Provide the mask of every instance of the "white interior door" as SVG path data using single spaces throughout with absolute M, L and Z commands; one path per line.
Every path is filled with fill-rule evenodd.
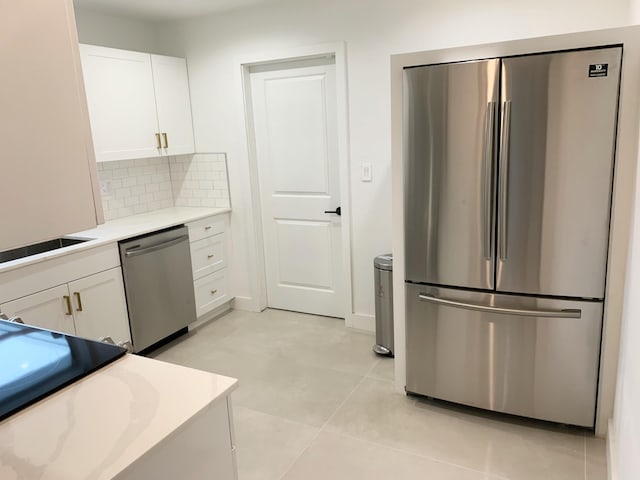
M 339 170 L 337 140 L 335 62 L 333 58 L 319 59 L 252 67 L 250 77 L 262 213 L 268 307 L 336 317 L 345 317 L 341 238 L 341 216 L 325 212 L 340 207 Z

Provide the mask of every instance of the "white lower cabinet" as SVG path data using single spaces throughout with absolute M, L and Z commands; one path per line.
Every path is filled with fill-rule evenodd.
M 115 343 L 131 341 L 128 318 L 121 268 L 116 268 L 74 281 L 68 284 L 74 307 L 74 320 L 77 336 L 94 339 L 108 336 L 112 338 Z
M 203 317 L 218 307 L 231 300 L 229 293 L 226 248 L 228 225 L 229 220 L 227 213 L 198 220 L 187 224 L 189 231 L 190 243 L 196 307 L 198 319 Z
M 19 316 L 27 324 L 96 340 L 109 335 L 116 343 L 131 341 L 121 270 L 117 267 L 2 304 L 0 310 L 8 316 Z
M 229 300 L 227 281 L 227 272 L 224 270 L 198 279 L 194 281 L 194 286 L 197 315 L 199 318 Z
M 172 435 L 166 438 L 118 476 L 118 480 L 161 479 L 201 480 L 205 479 L 228 480 L 237 480 L 237 468 L 235 458 L 235 446 L 233 442 L 233 419 L 231 411 L 231 400 L 228 396 L 226 401 L 219 402 L 204 409 Z
M 75 334 L 75 328 L 72 314 L 67 316 L 65 304 L 69 294 L 67 285 L 65 284 L 23 297 L 0 305 L 0 310 L 9 317 L 16 316 L 21 317 L 25 324 L 31 325 L 56 331 L 71 334 Z

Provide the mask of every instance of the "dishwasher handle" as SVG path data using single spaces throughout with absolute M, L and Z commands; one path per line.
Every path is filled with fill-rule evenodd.
M 188 235 L 182 235 L 182 236 L 163 242 L 153 245 L 146 247 L 142 247 L 136 246 L 126 250 L 125 253 L 125 257 L 131 257 L 144 254 L 149 253 L 178 244 L 189 239 Z

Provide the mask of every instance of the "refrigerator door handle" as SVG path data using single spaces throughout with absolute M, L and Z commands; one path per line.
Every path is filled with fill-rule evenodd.
M 507 211 L 508 191 L 509 146 L 510 144 L 510 127 L 511 105 L 511 100 L 505 100 L 502 105 L 501 133 L 499 185 L 500 192 L 499 207 L 499 254 L 500 260 L 507 260 L 507 243 L 508 239 L 507 234 L 508 210 Z
M 490 306 L 486 305 L 461 302 L 454 300 L 437 297 L 429 294 L 421 293 L 418 296 L 420 300 L 436 304 L 469 310 L 491 313 L 521 316 L 543 317 L 562 318 L 581 318 L 581 310 L 577 309 L 549 310 L 538 310 L 520 309 Z
M 491 260 L 493 247 L 492 242 L 493 219 L 492 190 L 494 147 L 495 113 L 496 102 L 492 101 L 487 103 L 485 117 L 484 146 L 484 175 L 483 198 L 484 218 L 483 253 L 485 260 Z

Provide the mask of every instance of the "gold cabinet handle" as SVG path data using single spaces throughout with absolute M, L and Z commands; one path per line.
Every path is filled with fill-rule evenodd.
M 63 296 L 63 297 L 65 301 L 67 309 L 66 315 L 70 317 L 73 313 L 72 309 L 71 300 L 70 296 L 67 295 Z
M 169 148 L 168 140 L 168 136 L 166 132 L 163 132 L 162 135 L 164 142 L 164 147 L 165 149 Z
M 157 149 L 161 149 L 162 148 L 161 139 L 160 133 L 155 133 L 156 141 L 156 147 Z
M 215 295 L 216 294 L 218 290 L 217 289 L 215 290 L 211 290 L 211 295 Z
M 211 254 L 207 255 L 208 260 L 209 259 L 212 259 L 214 256 L 214 254 Z
M 77 310 L 78 312 L 82 312 L 83 310 L 82 302 L 80 293 L 78 292 L 74 292 L 74 296 L 76 297 L 77 306 Z

